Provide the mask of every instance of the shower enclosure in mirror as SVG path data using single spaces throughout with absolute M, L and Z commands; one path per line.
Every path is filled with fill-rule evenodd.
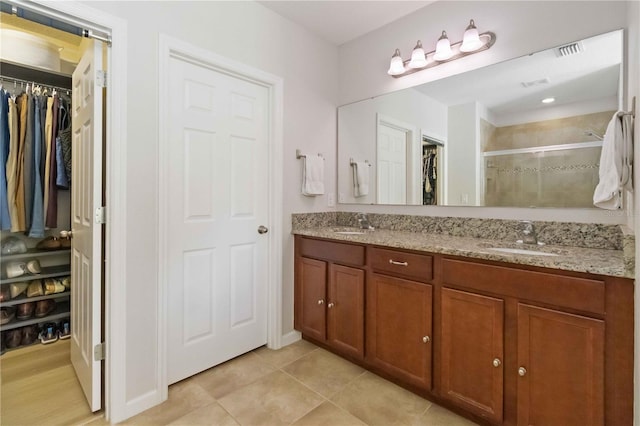
M 598 168 L 603 135 L 610 119 L 622 104 L 623 40 L 622 30 L 618 30 L 454 76 L 343 106 L 338 108 L 338 198 L 340 203 L 380 204 L 498 206 L 511 207 L 592 207 L 593 191 L 598 182 Z M 354 162 L 367 160 L 373 166 L 366 169 L 370 191 L 354 196 Z

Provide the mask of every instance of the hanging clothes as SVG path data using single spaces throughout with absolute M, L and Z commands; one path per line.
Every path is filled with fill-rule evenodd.
M 9 94 L 4 90 L 0 89 L 0 230 L 9 230 L 11 227 L 11 223 L 8 204 L 6 170 L 6 165 L 9 154 L 10 136 L 8 117 L 8 104 Z
M 27 236 L 34 238 L 44 238 L 44 210 L 42 181 L 43 167 L 44 163 L 42 159 L 43 153 L 43 131 L 42 96 L 34 96 L 34 128 L 33 163 L 33 171 L 32 175 L 34 183 L 34 188 L 32 200 L 31 226 Z
M 33 197 L 35 184 L 34 177 L 34 155 L 35 123 L 35 97 L 30 92 L 29 88 L 27 88 L 27 116 L 23 163 L 24 171 L 25 205 L 25 230 L 27 231 L 31 228 L 33 204 Z
M 20 232 L 26 231 L 25 194 L 24 165 L 24 155 L 27 125 L 27 117 L 28 99 L 27 95 L 24 93 L 17 97 L 17 108 L 19 116 L 19 133 L 16 174 L 17 183 L 15 201 L 18 214 L 18 225 Z
M 7 199 L 11 224 L 10 230 L 13 232 L 19 232 L 25 230 L 20 228 L 19 214 L 16 202 L 16 198 L 18 178 L 17 174 L 19 143 L 19 117 L 16 103 L 13 97 L 8 97 L 8 104 L 9 140 L 9 152 L 6 164 L 7 194 Z
M 48 167 L 50 171 L 46 184 L 48 188 L 47 212 L 45 216 L 45 226 L 52 228 L 57 228 L 57 222 L 58 204 L 57 206 L 58 189 L 56 185 L 57 175 L 56 149 L 57 129 L 58 129 L 57 120 L 59 101 L 58 96 L 54 95 L 52 99 L 52 126 L 51 139 L 49 149 L 49 162 Z

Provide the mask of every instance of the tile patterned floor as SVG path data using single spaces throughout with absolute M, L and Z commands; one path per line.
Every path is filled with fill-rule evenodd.
M 164 403 L 140 414 L 123 423 L 129 425 L 244 425 L 249 426 L 272 425 L 326 425 L 339 426 L 362 425 L 470 426 L 475 424 L 306 341 L 300 341 L 277 351 L 261 348 L 173 385 L 169 389 L 169 399 Z

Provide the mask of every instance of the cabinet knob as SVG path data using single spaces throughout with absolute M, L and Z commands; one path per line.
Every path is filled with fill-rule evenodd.
M 424 336 L 422 339 L 423 343 L 426 343 L 430 342 L 430 337 L 428 336 Z
M 328 308 L 331 308 L 335 306 L 333 302 L 328 303 Z
M 322 299 L 321 299 L 317 301 L 317 304 L 320 305 L 324 304 L 324 300 Z
M 497 368 L 498 367 L 501 365 L 501 360 L 499 358 L 495 358 L 493 361 L 493 366 Z
M 522 367 L 521 366 L 518 370 L 519 377 L 520 376 L 525 376 L 527 372 L 526 368 Z

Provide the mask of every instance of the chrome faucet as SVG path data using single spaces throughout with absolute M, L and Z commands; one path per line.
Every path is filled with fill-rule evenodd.
M 520 223 L 523 225 L 521 230 L 522 234 L 522 240 L 517 241 L 526 244 L 531 244 L 538 245 L 537 237 L 534 225 L 531 221 L 522 221 Z
M 355 215 L 361 229 L 372 230 L 374 230 L 374 228 L 370 223 L 366 214 L 361 212 Z

